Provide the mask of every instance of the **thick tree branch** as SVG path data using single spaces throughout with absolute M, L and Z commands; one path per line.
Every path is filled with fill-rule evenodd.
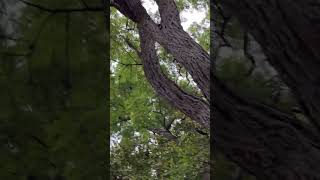
M 143 65 L 146 77 L 153 87 L 157 93 L 168 101 L 175 107 L 181 111 L 192 119 L 197 122 L 204 127 L 209 128 L 209 105 L 202 100 L 194 96 L 190 95 L 185 92 L 180 88 L 173 82 L 162 73 L 155 49 L 155 42 L 152 38 L 150 32 L 143 26 L 138 26 L 141 42 L 141 57 L 143 60 Z
M 154 40 L 164 47 L 167 52 L 173 55 L 176 60 L 182 65 L 183 65 L 200 89 L 208 101 L 210 101 L 209 84 L 210 77 L 209 73 L 210 69 L 210 62 L 208 53 L 198 44 L 181 28 L 176 26 L 164 27 L 159 26 L 155 23 L 151 19 L 144 8 L 141 4 L 139 0 L 129 1 L 125 1 L 115 0 L 116 6 L 119 11 L 126 16 L 146 29 Z
M 112 1 L 111 2 L 111 6 L 115 7 L 117 9 L 124 15 L 133 21 L 137 23 L 142 21 L 145 20 L 151 20 L 151 19 L 139 0 L 114 0 Z
M 163 26 L 172 26 L 174 25 L 178 27 L 182 28 L 178 9 L 174 1 L 175 0 L 156 0 L 157 6 L 158 4 L 161 20 L 162 27 Z

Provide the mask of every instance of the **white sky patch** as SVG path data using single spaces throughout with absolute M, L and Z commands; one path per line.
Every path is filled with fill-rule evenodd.
M 180 16 L 182 23 L 183 28 L 186 32 L 187 31 L 191 24 L 194 23 L 201 23 L 201 22 L 206 16 L 206 11 L 205 9 L 201 9 L 197 10 L 190 8 L 190 9 L 180 12 Z M 152 0 L 144 0 L 143 3 L 143 5 L 149 14 L 156 14 L 158 10 L 158 7 L 156 3 Z
M 201 23 L 201 22 L 206 16 L 206 14 L 205 9 L 198 10 L 192 9 L 187 9 L 189 10 L 185 10 L 180 13 L 180 17 L 182 21 L 182 25 L 185 31 L 186 30 L 187 30 L 193 22 L 194 23 Z
M 121 136 L 119 132 L 116 133 L 111 135 L 110 140 L 110 147 L 111 149 L 118 145 L 121 141 L 122 136 Z

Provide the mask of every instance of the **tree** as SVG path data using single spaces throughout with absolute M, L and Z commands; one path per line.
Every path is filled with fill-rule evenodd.
M 185 33 L 181 27 L 178 10 L 173 0 L 163 1 L 157 1 L 162 22 L 158 24 L 152 21 L 141 4 L 139 0 L 127 1 L 121 1 L 113 0 L 112 5 L 138 25 L 141 50 L 138 55 L 143 59 L 143 64 L 146 76 L 157 93 L 193 120 L 205 127 L 209 128 L 209 101 L 213 106 L 212 122 L 214 147 L 238 164 L 244 169 L 253 174 L 260 179 L 319 179 L 318 169 L 316 165 L 319 161 L 319 137 L 317 127 L 317 71 L 318 47 L 316 43 L 318 38 L 317 25 L 312 30 L 312 24 L 317 21 L 317 13 L 313 6 L 318 4 L 304 1 L 299 1 L 292 3 L 285 1 L 266 2 L 258 1 L 253 2 L 228 0 L 222 2 L 223 7 L 239 18 L 240 22 L 254 37 L 261 46 L 270 63 L 278 72 L 280 76 L 292 91 L 294 95 L 305 114 L 310 120 L 311 125 L 303 122 L 292 115 L 269 105 L 248 98 L 226 85 L 212 70 L 211 81 L 213 85 L 211 100 L 209 91 L 210 67 L 210 59 L 208 53 Z M 156 41 L 181 64 L 191 75 L 206 99 L 199 98 L 186 93 L 166 77 L 160 70 L 154 46 Z M 221 10 L 221 5 L 213 2 L 211 9 Z M 306 7 L 310 13 L 305 13 L 302 7 Z M 212 48 L 216 44 L 213 38 Z M 212 58 L 216 56 L 214 48 Z
M 186 178 L 193 179 L 199 179 L 203 176 L 208 175 L 209 151 L 209 139 L 207 134 L 207 130 L 200 127 L 183 114 L 178 111 L 156 94 L 146 79 L 143 70 L 141 60 L 136 52 L 140 50 L 138 32 L 135 23 L 120 14 L 116 9 L 112 8 L 111 15 L 111 47 L 110 51 L 111 55 L 111 115 L 111 177 L 114 179 L 182 179 Z M 194 94 L 199 94 L 197 89 L 193 84 L 192 80 L 184 68 L 175 63 L 174 58 L 166 53 L 159 45 L 157 49 L 161 69 L 166 76 L 187 91 Z M 203 34 L 197 34 L 197 29 L 203 26 L 202 23 L 191 25 L 189 32 L 202 44 L 209 43 L 209 27 L 205 26 Z M 180 7 L 183 9 L 190 3 L 186 1 L 181 1 Z M 158 18 L 156 13 L 149 16 L 154 19 Z M 209 22 L 209 18 L 205 18 L 205 23 Z
M 108 65 L 105 60 L 108 56 L 106 52 L 108 38 L 106 37 L 105 20 L 103 14 L 104 9 L 100 1 L 50 1 L 29 1 L 11 2 L 15 5 L 22 7 L 15 12 L 22 15 L 12 19 L 7 23 L 17 23 L 12 34 L 4 32 L 0 37 L 5 39 L 1 48 L 1 109 L 0 113 L 1 121 L 1 159 L 0 174 L 2 179 L 107 179 L 106 139 L 108 126 L 105 116 L 107 108 L 105 85 L 108 73 L 104 72 Z M 127 178 L 138 179 L 163 178 L 167 179 L 198 178 L 203 174 L 208 175 L 207 167 L 209 152 L 209 146 L 207 133 L 182 114 L 173 109 L 155 95 L 147 83 L 143 82 L 143 74 L 141 69 L 118 68 L 111 76 L 111 80 L 116 86 L 111 87 L 112 92 L 111 107 L 121 111 L 111 113 L 112 118 L 111 125 L 115 133 L 119 128 L 116 123 L 121 122 L 120 128 L 122 137 L 121 144 L 112 150 L 111 173 L 114 179 Z M 133 50 L 131 53 L 122 53 L 119 57 L 119 66 L 130 67 L 127 63 L 130 55 L 136 57 Z M 186 90 L 197 94 L 195 88 L 186 84 L 189 82 L 180 82 Z M 122 45 L 112 46 L 110 52 L 118 52 Z M 124 18 L 119 18 L 119 24 L 126 23 Z M 111 31 L 119 32 L 116 25 Z M 162 55 L 164 61 L 172 60 Z M 184 69 L 180 69 L 179 73 L 185 75 Z M 117 57 L 116 53 L 112 53 L 112 57 Z M 130 42 L 136 38 L 130 37 Z M 133 65 L 140 67 L 139 63 Z M 125 108 L 119 108 L 124 104 Z M 116 76 L 121 74 L 122 78 Z
M 0 152 L 0 179 L 53 179 L 57 180 L 72 179 L 107 179 L 106 141 L 108 125 L 106 121 L 106 87 L 107 83 L 106 72 L 108 65 L 106 60 L 107 54 L 107 36 L 102 8 L 89 8 L 98 6 L 103 7 L 100 0 L 96 1 L 91 1 L 88 8 L 79 1 L 13 1 L 0 1 L 5 4 L 1 11 L 1 29 L 0 68 L 0 141 L 1 145 Z
M 303 110 L 303 114 L 308 118 L 307 123 L 295 118 L 290 114 L 277 110 L 277 108 L 246 100 L 233 90 L 232 92 L 221 82 L 217 79 L 213 79 L 214 87 L 215 107 L 217 115 L 214 121 L 215 123 L 214 130 L 228 132 L 227 128 L 232 128 L 232 132 L 229 136 L 238 137 L 228 144 L 234 147 L 222 146 L 223 151 L 232 159 L 240 164 L 245 169 L 251 172 L 261 179 L 306 179 L 310 178 L 318 179 L 318 170 L 313 166 L 319 162 L 319 132 L 317 122 L 317 112 L 316 108 L 317 96 L 317 85 L 314 80 L 317 79 L 317 73 L 312 69 L 316 67 L 316 60 L 319 58 L 316 52 L 318 47 L 310 37 L 317 38 L 317 27 L 311 28 L 318 14 L 312 14 L 313 10 L 312 5 L 305 1 L 297 1 L 293 4 L 286 1 L 274 1 L 270 2 L 254 1 L 221 1 L 221 3 L 213 2 L 213 8 L 218 12 L 223 10 L 224 16 L 228 16 L 233 15 L 238 19 L 243 29 L 251 34 L 260 45 L 269 62 L 292 92 L 296 101 L 296 106 Z M 308 15 L 302 15 L 306 8 L 310 10 Z M 223 142 L 216 142 L 218 147 Z M 219 111 L 218 109 L 225 110 L 225 113 Z M 235 120 L 228 123 L 227 120 Z M 308 65 L 308 70 L 304 68 Z M 224 95 L 225 91 L 229 93 Z M 217 141 L 219 137 L 215 136 Z

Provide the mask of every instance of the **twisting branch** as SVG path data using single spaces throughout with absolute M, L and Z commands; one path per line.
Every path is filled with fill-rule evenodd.
M 156 52 L 155 47 L 155 41 L 151 37 L 150 32 L 147 31 L 144 26 L 139 26 L 139 31 L 141 47 L 141 57 L 143 61 L 143 66 L 145 74 L 148 80 L 159 95 L 164 98 L 168 101 L 174 106 L 192 119 L 197 122 L 204 127 L 209 128 L 209 105 L 201 99 L 186 93 L 172 81 L 162 72 Z
M 187 32 L 177 26 L 169 26 L 166 28 L 162 28 L 152 20 L 139 0 L 122 1 L 118 0 L 113 0 L 119 7 L 117 8 L 121 13 L 135 22 L 140 26 L 144 26 L 145 29 L 151 34 L 151 38 L 155 41 L 159 43 L 168 53 L 172 54 L 175 59 L 182 65 L 183 65 L 188 72 L 191 76 L 208 101 L 210 101 L 210 83 L 208 83 L 210 80 L 210 61 L 208 53 L 197 43 L 191 38 Z M 172 38 L 168 32 L 174 32 L 177 38 Z M 180 51 L 183 49 L 188 49 L 188 51 Z M 176 22 L 172 24 L 178 24 Z M 197 69 L 196 71 L 193 69 Z
M 173 55 L 177 62 L 184 66 L 187 71 L 188 71 L 204 94 L 208 101 L 210 101 L 209 87 L 210 73 L 210 62 L 208 53 L 198 44 L 182 29 L 180 29 L 175 26 L 171 26 L 171 30 L 178 34 L 179 39 L 172 39 L 165 31 L 161 30 L 155 22 L 153 22 L 139 0 L 122 1 L 118 0 L 113 0 L 113 6 L 117 8 L 121 13 L 137 23 L 140 37 L 141 57 L 145 73 L 148 80 L 159 95 L 168 101 L 175 107 L 204 127 L 209 128 L 209 104 L 200 98 L 191 95 L 183 91 L 180 87 L 165 76 L 161 69 L 157 56 L 155 48 L 155 42 L 157 42 L 164 47 L 167 52 Z M 188 49 L 188 51 L 181 51 L 181 49 Z M 193 53 L 193 57 L 189 55 Z M 197 72 L 193 70 L 197 68 Z

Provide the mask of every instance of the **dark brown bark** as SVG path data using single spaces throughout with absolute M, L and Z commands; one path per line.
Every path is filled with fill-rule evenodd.
M 133 21 L 138 23 L 145 28 L 145 32 L 149 32 L 154 41 L 158 42 L 169 53 L 173 55 L 177 62 L 184 66 L 205 96 L 208 101 L 210 100 L 210 86 L 209 82 L 210 78 L 209 71 L 210 73 L 210 62 L 208 53 L 187 34 L 182 28 L 179 17 L 177 15 L 177 10 L 175 4 L 173 7 L 174 1 L 172 0 L 165 0 L 166 3 L 157 1 L 161 13 L 161 24 L 156 24 L 149 16 L 146 11 L 141 4 L 139 0 L 126 1 L 114 0 L 114 7 L 121 6 L 117 9 Z
M 191 75 L 198 86 L 202 91 L 208 101 L 209 101 L 209 70 L 210 66 L 208 53 L 207 53 L 182 29 L 178 15 L 179 15 L 173 1 L 171 0 L 166 1 L 167 3 L 158 1 L 162 19 L 161 25 L 157 25 L 149 16 L 139 0 L 125 1 L 115 0 L 112 5 L 129 18 L 138 24 L 141 44 L 141 53 L 139 53 L 143 61 L 144 70 L 147 78 L 157 93 L 171 103 L 175 107 L 182 111 L 185 114 L 203 126 L 209 129 L 209 104 L 200 98 L 186 93 L 162 73 L 156 53 L 155 46 L 155 42 L 157 42 L 161 45 L 181 64 L 182 64 Z
M 214 80 L 215 86 L 213 94 L 215 102 L 214 104 L 213 131 L 214 146 L 220 151 L 247 171 L 255 175 L 259 179 L 267 179 L 284 180 L 288 179 L 292 180 L 299 179 L 320 179 L 319 169 L 317 165 L 320 161 L 319 140 L 312 128 L 303 126 L 299 121 L 290 116 L 265 105 L 247 101 L 237 96 L 217 80 Z
M 308 127 L 293 117 L 275 109 L 252 101 L 248 101 L 233 92 L 212 74 L 211 81 L 214 85 L 212 98 L 214 115 L 211 120 L 214 134 L 211 135 L 214 141 L 214 146 L 239 165 L 245 170 L 255 175 L 260 179 L 290 180 L 301 179 L 320 179 L 320 169 L 319 132 L 312 127 Z M 181 27 L 176 7 L 173 0 L 156 1 L 159 6 L 162 21 L 160 25 L 153 22 L 142 6 L 139 0 L 115 0 L 113 5 L 126 16 L 138 24 L 141 43 L 141 51 L 140 56 L 143 60 L 143 64 L 146 76 L 157 93 L 194 120 L 207 128 L 209 124 L 209 108 L 205 101 L 184 92 L 161 72 L 155 50 L 154 45 L 156 41 L 167 50 L 192 76 L 206 98 L 210 102 L 209 85 L 210 59 L 208 53 L 203 50 Z M 307 72 L 307 66 L 301 62 L 304 52 L 308 59 L 306 64 L 312 65 L 318 57 L 316 48 L 311 46 L 316 43 L 309 38 L 299 38 L 303 33 L 298 36 L 290 28 L 282 29 L 275 17 L 271 24 L 264 24 L 264 18 L 277 14 L 281 15 L 280 20 L 285 17 L 274 9 L 268 10 L 268 15 L 258 7 L 252 11 L 251 5 L 246 1 L 224 0 L 226 6 L 235 11 L 243 23 L 256 30 L 249 31 L 254 35 L 258 32 L 264 36 L 256 39 L 261 43 L 269 58 L 281 73 L 286 81 L 295 91 L 297 96 L 301 96 L 300 100 L 306 107 L 311 117 L 317 117 L 317 107 L 316 100 L 311 101 L 310 98 L 315 96 L 318 90 L 312 86 L 317 81 L 310 76 L 314 73 L 319 74 L 313 67 Z M 263 2 L 252 0 L 251 4 L 255 5 Z M 301 95 L 307 90 L 312 95 Z M 254 12 L 247 14 L 242 8 Z M 299 51 L 298 47 L 306 48 Z M 304 84 L 304 88 L 297 87 Z M 266 4 L 263 8 L 269 8 Z M 269 37 L 268 41 L 263 37 Z M 307 86 L 311 89 L 303 89 Z M 261 19 L 255 20 L 256 16 Z M 303 47 L 299 44 L 303 42 Z M 305 30 L 309 32 L 314 30 Z M 309 39 L 311 43 L 307 44 Z
M 169 101 L 172 105 L 180 110 L 185 114 L 203 126 L 209 128 L 209 104 L 199 98 L 186 93 L 180 88 L 172 81 L 168 78 L 165 75 L 161 70 L 159 62 L 157 56 L 155 46 L 155 41 L 152 39 L 150 31 L 142 24 L 138 25 L 139 30 L 141 47 L 141 51 L 140 56 L 143 61 L 143 65 L 145 74 L 150 83 L 158 94 L 162 97 Z
M 234 153 L 227 153 L 231 159 L 237 162 L 260 178 L 271 179 L 319 179 L 319 169 L 316 165 L 319 161 L 320 154 L 319 149 L 319 111 L 320 106 L 319 85 L 320 75 L 319 70 L 320 34 L 319 17 L 320 19 L 319 2 L 304 0 L 293 1 L 283 0 L 244 0 L 240 1 L 230 0 L 221 1 L 227 11 L 237 17 L 245 29 L 251 33 L 261 46 L 271 65 L 277 70 L 281 77 L 291 89 L 307 115 L 313 123 L 313 133 L 312 137 L 307 134 L 312 131 L 310 127 L 302 130 L 301 125 L 293 124 L 297 120 L 290 120 L 289 116 L 284 116 L 273 110 L 255 105 L 242 101 L 232 101 L 231 95 L 225 95 L 225 100 L 218 100 L 224 92 L 219 92 L 219 88 L 216 88 L 215 97 L 216 102 L 215 106 L 229 110 L 235 113 L 222 113 L 218 119 L 235 120 L 243 119 L 237 127 L 237 131 L 232 135 L 235 137 L 239 136 L 247 140 L 256 139 L 256 142 L 250 142 L 248 146 L 251 150 L 246 150 L 243 145 L 239 150 L 242 154 L 238 161 Z M 215 120 L 215 124 L 214 128 L 218 131 L 229 127 L 224 127 L 227 123 L 219 124 L 220 120 Z M 266 167 L 259 165 L 255 165 L 249 159 L 263 163 L 266 159 L 271 164 Z M 252 150 L 257 151 L 257 149 L 268 150 L 263 153 L 252 152 Z M 232 103 L 222 105 L 222 102 L 227 102 L 226 99 L 230 100 Z M 226 152 L 233 148 L 228 148 L 223 150 Z M 244 158 L 244 153 L 251 157 Z M 217 146 L 222 142 L 227 140 L 221 140 L 221 142 L 217 142 Z M 245 127 L 241 130 L 241 125 Z
M 286 83 L 292 90 L 304 109 L 306 114 L 320 130 L 320 65 L 320 2 L 312 0 L 298 0 L 294 1 L 284 0 L 243 0 L 239 1 L 233 0 L 223 0 L 221 2 L 227 10 L 239 19 L 244 28 L 251 33 L 261 46 L 271 65 L 275 68 Z

